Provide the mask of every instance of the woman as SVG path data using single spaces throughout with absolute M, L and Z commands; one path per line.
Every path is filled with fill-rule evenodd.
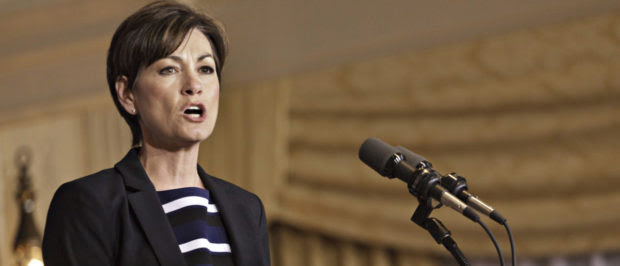
M 107 76 L 111 94 L 118 110 L 129 125 L 132 132 L 134 146 L 123 159 L 112 168 L 63 184 L 55 194 L 48 213 L 43 242 L 43 257 L 46 265 L 270 265 L 265 213 L 261 201 L 257 196 L 223 180 L 207 175 L 197 163 L 200 142 L 211 135 L 217 117 L 221 72 L 225 60 L 226 46 L 221 28 L 210 18 L 178 3 L 156 2 L 144 7 L 126 19 L 115 32 L 108 53 Z

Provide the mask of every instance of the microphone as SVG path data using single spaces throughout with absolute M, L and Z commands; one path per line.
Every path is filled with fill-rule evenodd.
M 425 199 L 432 198 L 453 209 L 467 217 L 473 221 L 478 222 L 480 218 L 473 210 L 443 187 L 440 184 L 440 174 L 434 171 L 429 163 L 423 160 L 417 163 L 415 168 L 405 162 L 405 158 L 399 150 L 384 142 L 376 138 L 368 138 L 361 146 L 358 155 L 361 161 L 383 176 L 387 177 L 391 179 L 395 177 L 407 183 L 409 192 L 420 199 Z
M 473 208 L 489 217 L 500 224 L 505 224 L 506 220 L 505 218 L 490 206 L 486 204 L 477 197 L 468 191 L 468 187 L 464 178 L 453 172 L 441 177 L 440 182 L 448 191 Z M 404 156 L 404 160 L 414 165 L 427 160 L 425 158 L 401 146 L 397 146 L 396 149 Z

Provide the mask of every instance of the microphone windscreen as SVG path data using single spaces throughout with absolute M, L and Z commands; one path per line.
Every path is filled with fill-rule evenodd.
M 403 155 L 406 162 L 411 166 L 415 167 L 421 162 L 426 160 L 425 158 L 401 146 L 397 146 L 396 149 Z
M 397 153 L 396 149 L 390 145 L 376 138 L 368 138 L 361 146 L 358 154 L 361 161 L 369 166 L 383 176 L 389 176 L 390 174 L 386 168 L 386 166 L 393 154 Z

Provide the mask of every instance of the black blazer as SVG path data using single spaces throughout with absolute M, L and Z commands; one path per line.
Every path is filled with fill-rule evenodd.
M 43 258 L 46 266 L 88 265 L 152 265 L 173 266 L 186 265 L 171 227 L 163 210 L 154 187 L 139 161 L 137 149 L 132 149 L 113 169 L 109 169 L 63 184 L 54 195 L 48 212 L 43 241 Z M 234 261 L 237 266 L 256 265 L 270 265 L 266 219 L 263 205 L 257 196 L 223 180 L 208 175 L 198 165 L 198 172 L 203 183 L 210 191 L 217 205 L 225 227 L 228 233 Z

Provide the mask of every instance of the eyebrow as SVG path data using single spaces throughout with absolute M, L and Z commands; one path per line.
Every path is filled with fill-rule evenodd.
M 201 61 L 205 59 L 206 58 L 213 58 L 212 54 L 207 53 L 207 54 L 202 55 L 199 57 L 198 57 L 197 61 Z M 169 55 L 171 56 L 166 57 L 178 62 L 184 61 L 180 58 L 180 57 L 172 55 Z

